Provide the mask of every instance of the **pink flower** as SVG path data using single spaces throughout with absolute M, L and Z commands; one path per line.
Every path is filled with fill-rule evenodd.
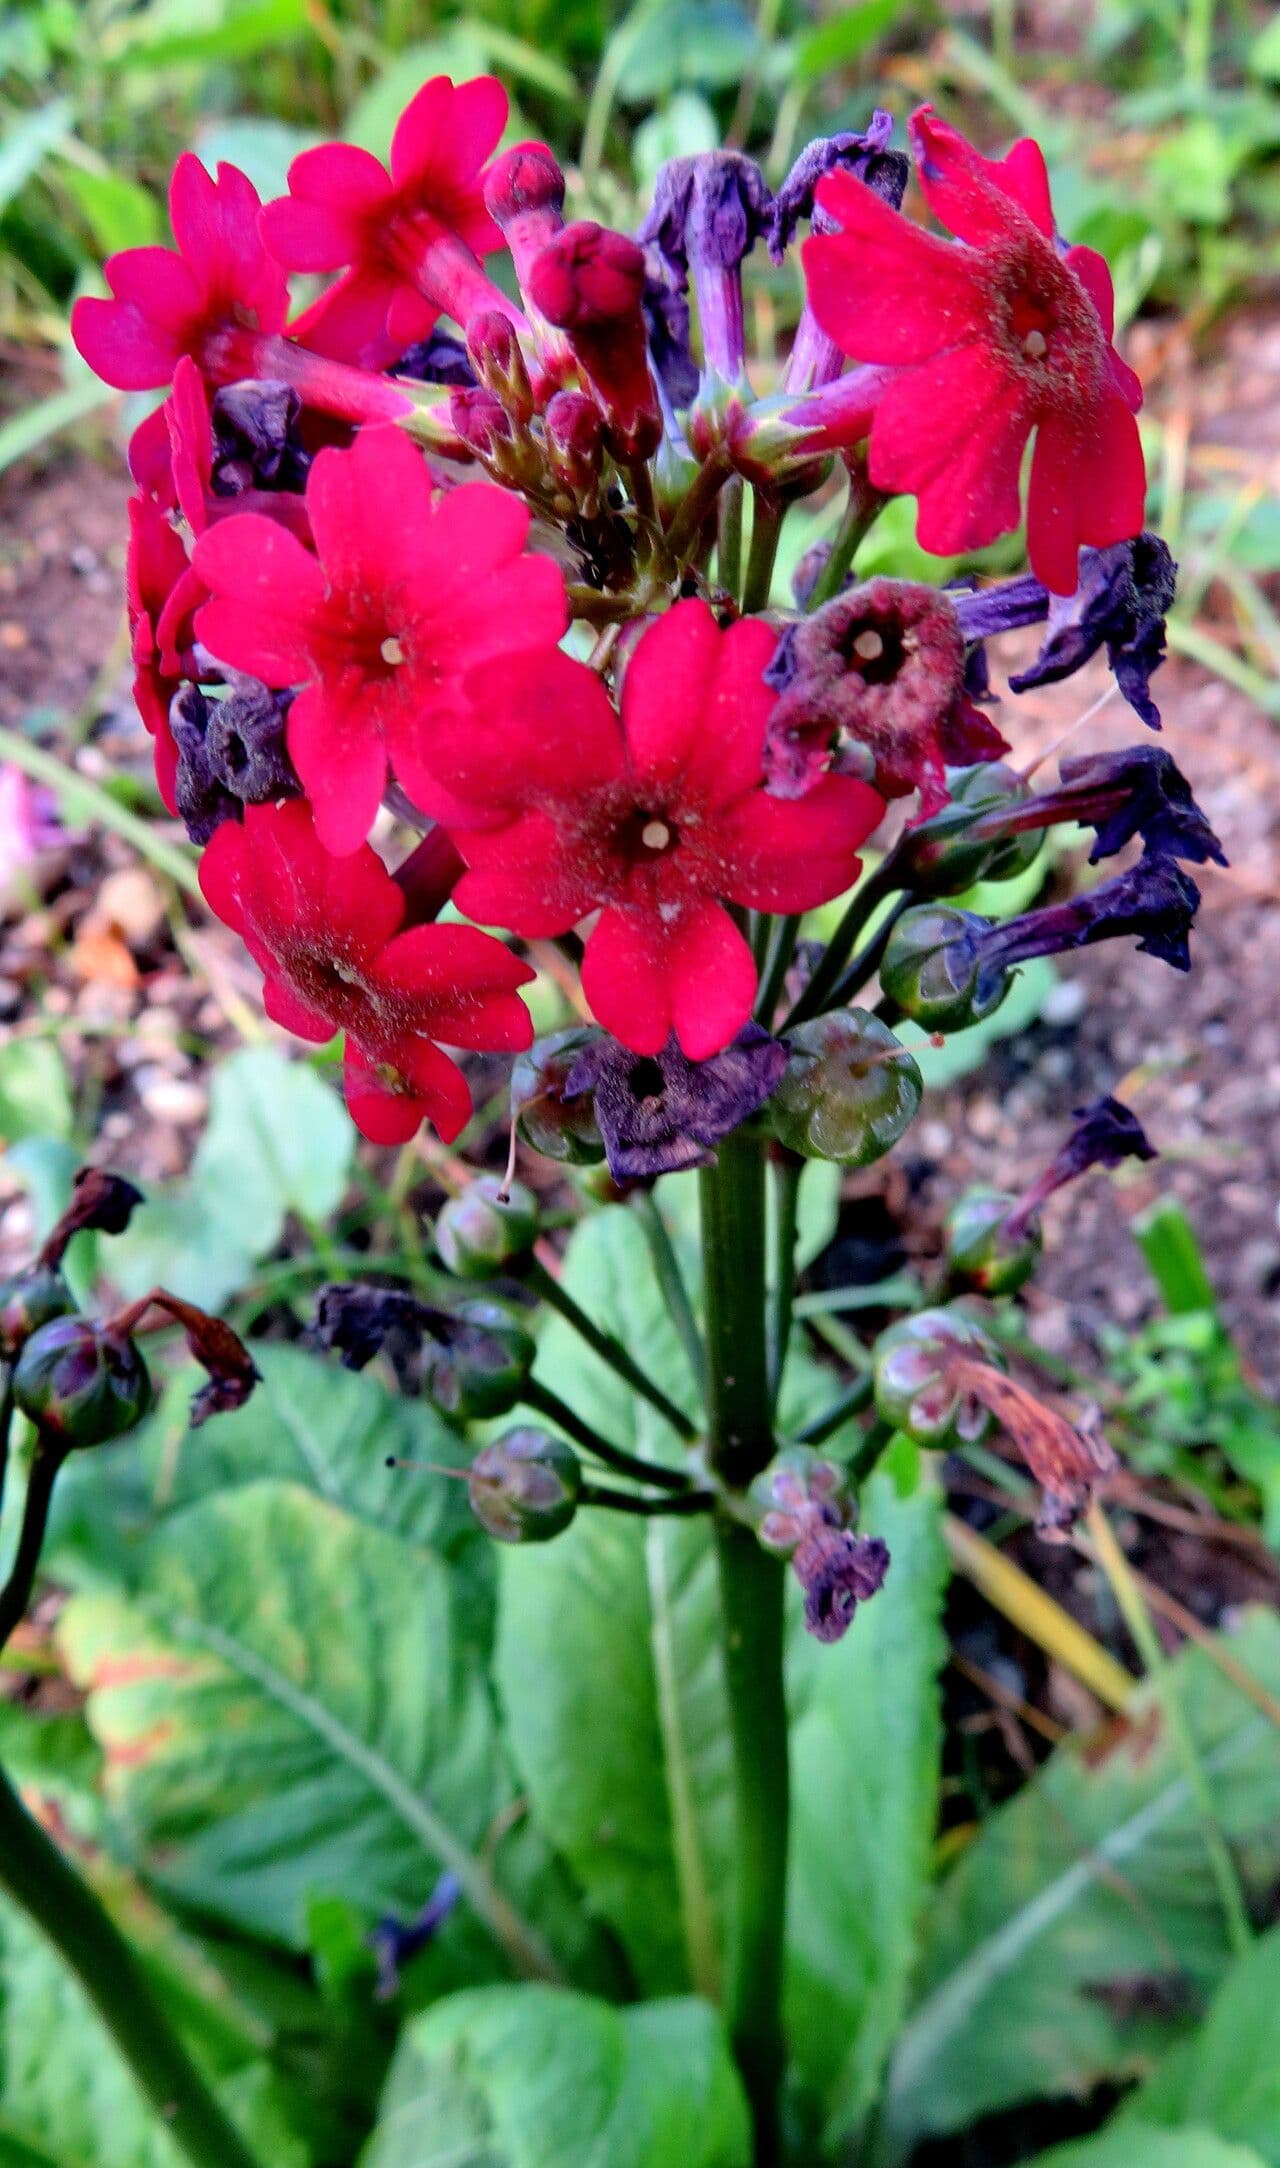
M 342 268 L 345 274 L 292 328 L 318 351 L 380 369 L 429 332 L 442 310 L 464 326 L 470 314 L 495 307 L 516 314 L 481 270 L 478 258 L 501 246 L 502 236 L 484 204 L 482 167 L 500 138 L 507 116 L 507 94 L 495 79 L 484 76 L 457 86 L 443 75 L 424 83 L 396 124 L 389 172 L 369 151 L 334 142 L 301 153 L 289 167 L 289 195 L 269 203 L 263 216 L 266 238 L 279 260 L 295 270 L 317 272 Z
M 157 246 L 126 250 L 107 259 L 105 274 L 114 299 L 83 298 L 76 304 L 71 321 L 78 351 L 103 380 L 124 390 L 148 389 L 169 383 L 179 356 L 187 353 L 218 381 L 255 373 L 253 367 L 219 366 L 219 354 L 244 346 L 246 333 L 273 334 L 283 330 L 288 306 L 287 281 L 281 265 L 269 254 L 259 230 L 260 200 L 250 180 L 234 166 L 221 163 L 215 181 L 193 153 L 178 158 L 170 185 L 170 216 L 178 252 Z
M 1137 535 L 1142 525 L 1146 475 L 1136 422 L 1142 387 L 1111 346 L 1114 314 L 1111 280 L 1103 259 L 1088 247 L 1058 248 L 1042 152 L 1030 139 L 1018 142 L 1003 161 L 987 161 L 925 105 L 912 117 L 911 134 L 922 188 L 933 212 L 961 238 L 949 243 L 910 223 L 850 174 L 833 173 L 819 185 L 818 201 L 843 230 L 811 236 L 803 249 L 811 306 L 821 327 L 856 361 L 891 365 L 894 375 L 877 400 L 870 436 L 870 474 L 877 487 L 919 497 L 918 537 L 923 547 L 944 554 L 979 548 L 1020 522 L 1020 463 L 1032 430 L 1036 432 L 1027 510 L 1028 552 L 1036 575 L 1056 593 L 1074 592 L 1081 545 L 1106 546 Z
M 126 563 L 126 598 L 134 674 L 134 697 L 144 725 L 154 738 L 157 782 L 163 802 L 170 812 L 176 812 L 175 781 L 178 755 L 169 724 L 169 704 L 184 679 L 180 661 L 171 644 L 178 630 L 190 567 L 183 544 L 159 506 L 149 497 L 137 495 L 128 504 L 129 542 Z
M 281 336 L 288 307 L 286 272 L 263 243 L 260 199 L 248 178 L 231 164 L 219 164 L 216 181 L 191 152 L 177 160 L 170 187 L 170 215 L 177 251 L 153 245 L 116 253 L 103 267 L 113 298 L 82 297 L 72 312 L 72 339 L 84 359 L 103 381 L 122 390 L 152 389 L 170 383 L 179 358 L 189 355 L 208 382 L 223 384 L 250 378 L 276 378 L 290 383 L 310 406 L 353 421 L 394 420 L 412 410 L 413 401 L 387 380 L 339 365 Z M 171 503 L 173 495 L 164 470 L 162 427 L 152 416 L 135 432 L 130 463 L 139 486 Z
M 369 847 L 336 859 L 321 846 L 307 805 L 294 799 L 283 804 L 246 807 L 244 823 L 223 822 L 206 849 L 200 864 L 200 885 L 213 912 L 240 935 L 265 976 L 264 1005 L 274 1021 L 306 1040 L 323 1044 L 339 1030 L 346 1032 L 344 1085 L 349 1111 L 362 1134 L 381 1144 L 403 1143 L 427 1117 L 449 1143 L 471 1116 L 471 1097 L 464 1076 L 436 1041 L 467 1049 L 518 1051 L 532 1044 L 532 1022 L 516 990 L 535 975 L 499 941 L 473 927 L 418 925 L 405 929 L 406 896 Z
M 193 565 L 213 597 L 197 615 L 198 637 L 221 661 L 277 687 L 305 685 L 289 714 L 288 746 L 326 850 L 352 852 L 366 837 L 386 787 L 389 762 L 404 788 L 421 803 L 433 782 L 432 742 L 435 719 L 457 706 L 461 673 L 542 644 L 553 648 L 568 624 L 562 574 L 551 559 L 522 554 L 530 522 L 522 501 L 487 484 L 465 484 L 436 500 L 423 458 L 398 431 L 363 431 L 350 451 L 322 450 L 312 465 L 305 496 L 316 556 L 273 520 L 250 512 L 210 527 L 198 540 Z
M 433 740 L 433 760 L 445 788 L 482 809 L 491 826 L 448 822 L 467 867 L 455 900 L 472 917 L 531 937 L 559 934 L 599 909 L 583 962 L 582 986 L 599 1022 L 637 1054 L 658 1054 L 674 1030 L 685 1055 L 700 1061 L 727 1046 L 750 1016 L 757 980 L 750 948 L 723 902 L 789 913 L 806 909 L 850 887 L 860 866 L 856 851 L 884 812 L 882 800 L 860 780 L 827 776 L 801 801 L 783 802 L 761 786 L 765 733 L 774 695 L 762 676 L 776 645 L 776 630 L 761 620 L 744 620 L 722 632 L 706 603 L 689 599 L 647 628 L 625 670 L 619 719 L 596 673 L 560 652 L 519 658 L 488 680 L 474 717 L 445 720 Z

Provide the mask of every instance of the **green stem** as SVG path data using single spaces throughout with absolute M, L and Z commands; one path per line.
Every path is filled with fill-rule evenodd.
M 0 1592 L 0 1649 L 5 1645 L 28 1608 L 42 1548 L 54 1484 L 66 1455 L 64 1446 L 38 1434 L 30 1468 L 18 1542 L 8 1578 Z
M 901 885 L 891 854 L 860 884 L 844 913 L 809 983 L 779 1028 L 784 1032 L 827 1008 L 853 951 L 856 940 L 881 902 Z
M 796 1252 L 799 1188 L 804 1161 L 789 1155 L 772 1161 L 774 1212 L 774 1255 L 770 1297 L 768 1349 L 772 1409 L 777 1409 L 789 1343 L 796 1286 Z
M 723 1519 L 716 1530 L 735 1785 L 736 1876 L 726 1969 L 725 2002 L 730 2038 L 751 2107 L 755 2133 L 754 2168 L 775 2168 L 781 2158 L 777 2101 L 787 2059 L 781 2011 L 784 1955 L 789 1796 L 787 1713 L 783 1682 L 784 1569 L 782 1561 L 764 1552 L 750 1530 Z
M 716 1503 L 715 1494 L 709 1491 L 687 1491 L 678 1496 L 642 1496 L 632 1492 L 621 1492 L 610 1487 L 585 1483 L 578 1494 L 579 1503 L 645 1516 L 670 1515 L 688 1516 L 711 1511 Z
M 805 602 L 806 609 L 811 612 L 835 596 L 851 566 L 858 547 L 888 500 L 872 487 L 862 466 L 851 463 L 846 504 L 827 559 Z
M 829 1004 L 832 1009 L 846 1007 L 881 965 L 891 934 L 898 921 L 912 906 L 915 899 L 907 894 L 899 898 L 885 915 L 875 931 L 855 955 L 832 991 Z
M 758 487 L 753 494 L 752 532 L 742 596 L 742 610 L 746 614 L 766 609 L 770 598 L 774 567 L 785 509 L 780 502 Z
M 720 584 L 736 599 L 740 589 L 744 486 L 741 476 L 733 475 L 723 488 L 718 504 L 718 532 L 717 573 Z
M 525 1381 L 522 1393 L 524 1403 L 543 1415 L 599 1461 L 638 1482 L 678 1492 L 690 1489 L 690 1478 L 680 1471 L 647 1461 L 601 1438 L 550 1388 L 533 1376 Z
M 651 1190 L 636 1190 L 632 1201 L 646 1235 L 657 1281 L 701 1397 L 705 1404 L 706 1384 L 706 1359 L 701 1334 L 677 1256 L 664 1220 Z
M 665 537 L 669 552 L 679 563 L 695 549 L 705 522 L 715 506 L 717 498 L 730 477 L 730 469 L 724 451 L 716 451 L 703 463 L 675 512 Z
M 755 2130 L 755 2168 L 774 2168 L 779 2159 L 778 2096 L 786 2058 L 781 2010 L 785 1918 L 788 1814 L 788 1738 L 783 1673 L 783 1564 L 765 1553 L 750 1530 L 726 1518 L 718 1522 L 716 1535 L 735 1784 L 736 1855 L 724 1997 L 730 2037 L 750 2102 Z M 713 1469 L 730 1487 L 745 1488 L 772 1456 L 773 1442 L 765 1325 L 764 1147 L 761 1139 L 741 1130 L 721 1142 L 717 1164 L 699 1176 L 708 1360 L 709 1455 Z
M 854 1380 L 827 1409 L 800 1428 L 796 1434 L 797 1442 L 815 1447 L 825 1443 L 847 1420 L 868 1408 L 873 1396 L 873 1379 L 869 1371 Z
M 132 1949 L 91 1892 L 42 1829 L 29 1816 L 5 1775 L 0 1771 L 0 1885 L 42 1930 L 94 2005 L 162 2125 L 195 2168 L 261 2168 L 183 2047 Z
M 761 976 L 755 1011 L 756 1020 L 768 1028 L 782 996 L 787 973 L 795 951 L 803 914 L 793 914 L 771 921 L 770 941 Z
M 599 1358 L 610 1366 L 634 1391 L 647 1400 L 687 1442 L 697 1435 L 696 1425 L 645 1373 L 617 1340 L 598 1326 L 554 1277 L 538 1260 L 532 1259 L 524 1269 L 525 1284 L 565 1319 Z
M 0 1507 L 2 1507 L 7 1477 L 11 1439 L 14 1421 L 13 1378 L 12 1365 L 0 1365 L 0 1461 Z

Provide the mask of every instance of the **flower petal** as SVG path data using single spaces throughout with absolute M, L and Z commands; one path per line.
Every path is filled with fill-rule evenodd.
M 313 810 L 317 835 L 325 849 L 339 856 L 353 851 L 363 844 L 375 819 L 386 784 L 387 760 L 381 737 L 370 728 L 359 697 L 359 687 L 331 682 L 310 685 L 291 706 L 287 726 L 288 750 Z
M 834 171 L 819 184 L 818 204 L 841 223 L 841 233 L 811 235 L 802 248 L 809 302 L 822 329 L 850 356 L 860 361 L 890 363 L 921 361 L 986 326 L 987 312 L 979 259 L 971 252 L 929 234 L 890 208 L 870 187 L 850 174 Z
M 726 911 L 707 900 L 683 914 L 669 942 L 668 980 L 671 994 L 673 1026 L 683 1052 L 692 1060 L 703 1060 L 725 1048 L 750 1017 L 757 986 L 756 968 L 747 942 Z
M 1029 138 L 1018 141 L 1003 162 L 986 160 L 963 136 L 925 105 L 912 114 L 909 130 L 921 186 L 931 210 L 943 225 L 965 242 L 980 247 L 1009 239 L 1028 217 L 1041 233 L 1052 239 L 1054 227 L 1047 172 L 1041 147 Z
M 878 487 L 915 493 L 921 499 L 917 535 L 922 547 L 941 555 L 981 547 L 1020 523 L 1020 462 L 1030 428 L 1019 385 L 984 344 L 961 346 L 918 370 L 907 371 L 881 396 L 870 438 L 870 472 Z
M 603 911 L 586 944 L 581 973 L 582 990 L 597 1020 L 623 1044 L 636 1053 L 657 1055 L 665 1045 L 672 1027 L 667 948 L 659 919 L 635 912 L 609 908 Z
M 714 829 L 729 871 L 724 892 L 732 900 L 756 909 L 790 913 L 806 910 L 841 894 L 853 885 L 861 866 L 856 849 L 876 828 L 885 811 L 883 799 L 865 783 L 851 777 L 827 776 L 801 799 L 785 800 L 757 790 L 721 814 Z

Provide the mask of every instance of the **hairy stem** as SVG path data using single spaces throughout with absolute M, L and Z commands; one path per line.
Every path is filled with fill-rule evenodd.
M 235 2128 L 182 2045 L 134 1953 L 89 1888 L 23 1806 L 6 1776 L 0 1771 L 0 1887 L 24 1909 L 49 1940 L 95 2006 L 140 2087 L 174 2141 L 195 2168 L 260 2168 L 260 2163 Z

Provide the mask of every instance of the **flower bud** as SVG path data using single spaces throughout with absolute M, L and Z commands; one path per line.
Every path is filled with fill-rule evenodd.
M 893 927 L 879 971 L 882 990 L 907 1015 L 926 1030 L 960 1030 L 997 1010 L 1008 989 L 1009 975 L 1004 971 L 983 972 L 978 944 L 989 923 L 978 915 L 950 908 L 926 905 L 909 910 Z
M 924 1310 L 899 1321 L 879 1337 L 872 1355 L 876 1408 L 884 1420 L 922 1446 L 943 1450 L 980 1441 L 991 1427 L 992 1417 L 982 1403 L 951 1378 L 950 1365 L 964 1355 L 994 1363 L 999 1357 L 988 1335 L 961 1310 L 955 1307 Z
M 604 1156 L 604 1147 L 591 1096 L 577 1089 L 572 1097 L 565 1097 L 565 1086 L 579 1058 L 600 1036 L 585 1026 L 572 1026 L 539 1040 L 515 1060 L 511 1074 L 511 1106 L 520 1138 L 533 1149 L 558 1162 L 583 1165 L 599 1162 Z
M 527 292 L 534 309 L 566 334 L 576 360 L 589 381 L 605 421 L 607 441 L 617 457 L 629 462 L 649 458 L 663 437 L 661 416 L 649 368 L 643 306 L 645 287 L 645 253 L 634 241 L 589 220 L 564 227 L 530 265 Z
M 488 1533 L 498 1541 L 512 1543 L 548 1541 L 563 1531 L 573 1519 L 582 1485 L 581 1467 L 575 1453 L 564 1439 L 532 1427 L 513 1429 L 477 1454 L 469 1471 L 468 1488 L 473 1513 Z
M 597 405 L 586 393 L 567 391 L 554 394 L 545 407 L 544 422 L 548 462 L 556 482 L 585 510 L 594 510 L 598 504 L 604 448 L 604 423 Z
M 431 1347 L 425 1373 L 428 1390 L 439 1407 L 463 1421 L 493 1418 L 508 1413 L 520 1398 L 535 1356 L 535 1342 L 513 1314 L 501 1304 L 483 1300 L 464 1301 L 450 1315 L 447 1330 Z
M 495 159 L 485 175 L 484 194 L 487 209 L 504 234 L 522 290 L 526 290 L 527 273 L 534 259 L 562 227 L 566 184 L 563 172 L 547 145 L 533 141 L 519 144 Z
M 0 1361 L 12 1362 L 32 1334 L 54 1319 L 74 1313 L 76 1307 L 74 1299 L 61 1273 L 54 1268 L 36 1264 L 28 1269 L 0 1280 Z
M 505 1186 L 497 1176 L 481 1175 L 442 1207 L 436 1222 L 436 1240 L 441 1261 L 449 1271 L 465 1279 L 489 1278 L 530 1250 L 537 1234 L 537 1203 L 532 1193 L 517 1181 Z
M 535 405 L 527 367 L 515 326 L 508 317 L 497 311 L 489 311 L 472 318 L 467 327 L 467 348 L 480 382 L 497 397 L 506 413 L 520 426 L 527 424 L 533 416 Z
M 884 1155 L 898 1142 L 919 1109 L 923 1086 L 917 1062 L 884 1023 L 864 1008 L 825 1014 L 798 1026 L 788 1037 L 791 1056 L 771 1104 L 772 1129 L 782 1144 L 801 1155 L 861 1167 Z
M 1042 1249 L 1042 1234 L 1035 1224 L 1020 1232 L 1008 1232 L 1004 1224 L 1018 1203 L 1013 1194 L 982 1186 L 967 1191 L 953 1206 L 945 1225 L 946 1250 L 953 1281 L 985 1296 L 1009 1295 L 1025 1284 L 1036 1268 Z
M 38 1328 L 25 1342 L 14 1369 L 12 1385 L 15 1405 L 40 1431 L 68 1448 L 95 1446 L 133 1429 L 148 1411 L 151 1399 L 151 1378 L 133 1340 L 79 1316 L 61 1316 Z

